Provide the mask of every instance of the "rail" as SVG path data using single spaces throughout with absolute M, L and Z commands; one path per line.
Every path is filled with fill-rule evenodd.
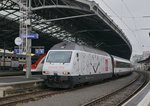
M 147 80 L 147 76 L 145 74 L 137 72 L 140 74 L 135 78 L 135 79 L 128 84 L 120 88 L 119 88 L 115 91 L 109 94 L 102 97 L 97 98 L 90 101 L 89 102 L 82 105 L 80 106 L 99 106 L 97 105 L 101 104 L 101 106 L 104 106 L 102 105 L 107 103 L 112 106 L 120 106 L 124 103 L 129 99 L 136 93 L 141 89 L 142 89 L 145 84 L 146 84 Z M 133 86 L 137 85 L 136 89 L 135 89 L 132 91 L 134 92 L 129 95 L 124 95 L 127 97 L 123 98 L 120 97 L 122 96 L 119 96 L 118 95 L 122 95 L 121 94 L 121 93 L 129 91 L 129 89 L 131 86 L 135 85 Z M 116 98 L 115 100 L 115 97 L 116 95 L 117 100 Z M 120 98 L 121 98 L 121 100 L 119 100 Z M 117 96 L 118 96 L 119 97 L 117 98 Z
M 60 93 L 64 92 L 63 91 L 59 91 L 49 90 L 39 90 L 41 91 L 36 91 L 27 93 L 19 94 L 11 96 L 0 98 L 0 106 L 11 106 L 15 105 L 19 103 L 27 102 L 28 101 L 35 100 L 39 99 L 43 97 L 50 96 Z

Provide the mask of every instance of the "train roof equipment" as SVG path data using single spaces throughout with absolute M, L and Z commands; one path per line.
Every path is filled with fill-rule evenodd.
M 57 44 L 53 46 L 50 50 L 79 50 L 88 52 L 93 53 L 99 54 L 97 53 L 108 56 L 109 54 L 101 50 L 95 49 L 91 47 L 86 47 L 88 46 L 81 45 L 71 42 L 70 42 L 64 41 L 66 42 L 62 42 Z

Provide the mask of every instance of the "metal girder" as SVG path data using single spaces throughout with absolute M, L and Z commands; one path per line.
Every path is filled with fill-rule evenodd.
M 65 9 L 63 8 L 68 9 L 72 9 L 85 11 L 89 12 L 89 10 L 86 10 L 78 7 L 66 5 L 51 5 L 47 6 L 35 7 L 30 10 L 34 11 L 43 9 L 47 9 L 58 8 L 62 8 Z
M 82 15 L 72 16 L 67 17 L 59 18 L 47 20 L 39 22 L 36 23 L 43 23 L 55 21 L 65 20 L 70 19 L 79 18 L 84 17 L 88 17 L 96 15 L 97 14 L 86 14 Z

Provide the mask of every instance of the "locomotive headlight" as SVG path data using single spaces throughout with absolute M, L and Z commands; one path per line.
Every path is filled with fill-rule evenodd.
M 47 71 L 43 71 L 43 74 L 48 74 L 50 72 Z
M 63 74 L 65 75 L 69 75 L 70 73 L 71 72 L 64 71 Z

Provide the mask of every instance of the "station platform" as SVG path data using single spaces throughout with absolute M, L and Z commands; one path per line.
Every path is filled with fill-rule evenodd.
M 124 104 L 121 106 L 150 106 L 150 80 L 149 83 L 139 92 L 128 101 Z M 150 77 L 150 72 L 148 72 L 148 73 Z
M 31 78 L 27 78 L 24 76 L 14 76 L 0 77 L 0 97 L 9 96 L 14 94 L 21 93 L 25 92 L 29 90 L 32 91 L 30 90 L 34 90 L 41 87 L 43 84 L 43 79 L 41 77 L 43 76 L 39 75 L 32 75 L 32 77 Z
M 24 75 L 26 74 L 22 71 L 10 71 L 6 70 L 4 71 L 0 70 L 0 77 L 9 76 L 17 76 Z

